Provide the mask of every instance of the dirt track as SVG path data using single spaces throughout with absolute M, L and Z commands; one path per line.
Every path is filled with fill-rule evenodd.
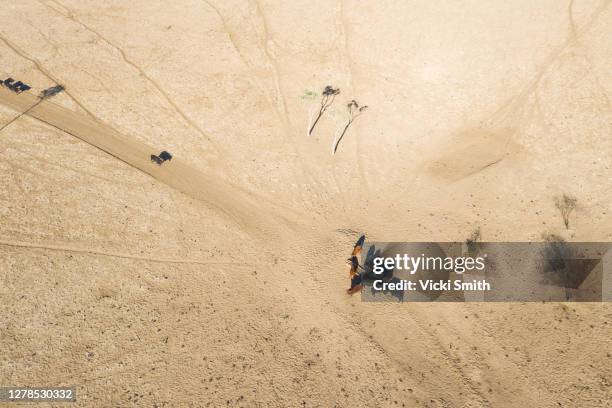
M 347 283 L 345 259 L 356 237 L 364 231 L 372 241 L 462 241 L 478 226 L 490 241 L 533 240 L 548 232 L 583 241 L 612 240 L 609 181 L 612 177 L 610 45 L 608 39 L 612 16 L 608 1 L 526 2 L 474 4 L 318 2 L 90 2 L 43 0 L 24 2 L 0 9 L 0 77 L 12 76 L 33 85 L 32 92 L 16 95 L 0 87 L 0 124 L 6 124 L 36 103 L 39 90 L 61 82 L 69 92 L 39 104 L 0 132 L 0 226 L 0 298 L 5 309 L 0 324 L 0 385 L 77 385 L 79 406 L 212 406 L 603 407 L 610 399 L 610 304 L 365 304 L 344 294 Z M 319 92 L 328 83 L 341 88 L 340 98 L 310 138 L 304 135 L 313 103 L 302 97 L 306 89 Z M 344 120 L 344 104 L 353 97 L 370 108 L 349 130 L 336 155 L 330 155 L 331 137 Z M 566 231 L 552 200 L 563 191 L 578 196 L 579 206 Z M 160 167 L 149 162 L 149 155 L 164 149 L 173 152 L 174 159 Z
M 260 200 L 257 206 L 261 207 L 260 212 L 255 212 L 255 196 L 247 191 L 240 189 L 228 181 L 220 179 L 220 175 L 208 175 L 183 162 L 180 158 L 176 158 L 161 167 L 154 164 L 148 159 L 151 154 L 157 153 L 156 148 L 136 139 L 120 133 L 109 126 L 101 123 L 85 114 L 80 114 L 55 104 L 48 100 L 41 101 L 35 96 L 31 94 L 18 95 L 5 88 L 0 88 L 0 103 L 18 112 L 28 111 L 27 115 L 68 134 L 80 139 L 169 186 L 212 207 L 229 216 L 241 227 L 250 230 L 257 228 L 265 231 L 265 225 L 272 221 L 254 217 L 264 211 L 270 203 Z M 282 214 L 278 214 L 277 221 L 281 220 Z M 273 211 L 271 206 L 267 211 Z M 257 227 L 256 222 L 260 223 Z

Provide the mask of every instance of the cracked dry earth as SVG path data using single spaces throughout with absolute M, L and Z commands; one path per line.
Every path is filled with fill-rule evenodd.
M 603 0 L 482 2 L 266 1 L 158 1 L 6 0 L 0 8 L 0 74 L 32 84 L 32 90 L 19 96 L 0 88 L 0 302 L 0 386 L 77 386 L 77 407 L 216 407 L 220 406 L 305 407 L 606 407 L 611 403 L 611 304 L 514 304 L 492 303 L 366 304 L 347 296 L 346 257 L 359 233 L 384 241 L 463 241 L 478 227 L 487 241 L 529 241 L 551 232 L 576 241 L 611 240 L 612 90 L 612 8 Z M 326 84 L 341 88 L 341 94 L 310 137 L 306 135 L 309 117 L 318 102 L 302 98 L 306 90 L 320 92 Z M 351 127 L 334 155 L 329 152 L 334 134 L 343 123 L 345 104 L 353 98 L 370 107 Z M 563 192 L 577 197 L 579 204 L 566 231 L 553 199 Z M 37 104 L 36 94 L 60 82 L 68 91 Z M 159 168 L 149 162 L 150 153 L 170 150 L 175 159 Z

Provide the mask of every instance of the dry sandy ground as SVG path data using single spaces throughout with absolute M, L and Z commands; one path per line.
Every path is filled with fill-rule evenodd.
M 612 311 L 609 304 L 365 304 L 343 293 L 348 284 L 344 259 L 360 232 L 383 241 L 462 241 L 478 226 L 485 241 L 536 240 L 551 232 L 575 241 L 611 241 L 612 119 L 612 9 L 608 0 L 476 1 L 313 1 L 7 0 L 0 8 L 0 75 L 14 77 L 34 86 L 28 94 L 16 95 L 0 89 L 0 123 L 6 124 L 37 102 L 34 95 L 57 82 L 67 85 L 67 93 L 39 104 L 0 131 L 0 304 L 0 385 L 77 385 L 79 406 L 197 407 L 201 406 L 324 407 L 610 407 Z M 319 92 L 327 84 L 340 87 L 342 92 L 310 138 L 306 133 L 309 113 L 317 103 L 302 97 L 307 90 Z M 335 155 L 330 154 L 332 139 L 352 98 L 370 107 L 351 127 Z M 553 201 L 562 192 L 579 198 L 566 231 Z M 149 153 L 169 149 L 176 159 L 160 168 L 148 162 Z

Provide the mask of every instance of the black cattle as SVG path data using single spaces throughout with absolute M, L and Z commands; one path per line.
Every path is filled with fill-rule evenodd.
M 40 97 L 42 99 L 48 98 L 53 96 L 65 90 L 65 87 L 62 85 L 58 85 L 46 89 L 41 92 Z
M 166 151 L 162 151 L 159 155 L 154 155 L 153 153 L 150 157 L 151 161 L 156 164 L 161 165 L 163 162 L 168 161 L 172 159 L 172 155 L 168 152 Z
M 170 160 L 172 159 L 172 155 L 168 152 L 166 151 L 162 151 L 159 155 L 160 158 L 164 161 Z
M 3 81 L 0 81 L 0 83 L 9 89 L 18 94 L 24 91 L 31 89 L 31 87 L 21 81 L 14 82 L 14 79 L 9 77 Z
M 32 88 L 28 85 L 20 81 L 17 81 L 11 88 L 12 90 L 17 93 L 20 93 L 28 90 Z

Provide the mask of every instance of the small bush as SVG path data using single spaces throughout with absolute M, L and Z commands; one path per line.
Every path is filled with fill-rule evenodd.
M 556 208 L 560 211 L 566 228 L 567 230 L 569 227 L 569 219 L 571 214 L 575 209 L 577 205 L 577 199 L 566 194 L 562 194 L 564 195 L 555 198 L 555 204 Z
M 472 233 L 465 241 L 467 246 L 468 254 L 468 255 L 473 256 L 477 254 L 479 249 L 478 246 L 478 241 L 480 241 L 481 237 L 481 232 L 480 227 L 477 227 Z

